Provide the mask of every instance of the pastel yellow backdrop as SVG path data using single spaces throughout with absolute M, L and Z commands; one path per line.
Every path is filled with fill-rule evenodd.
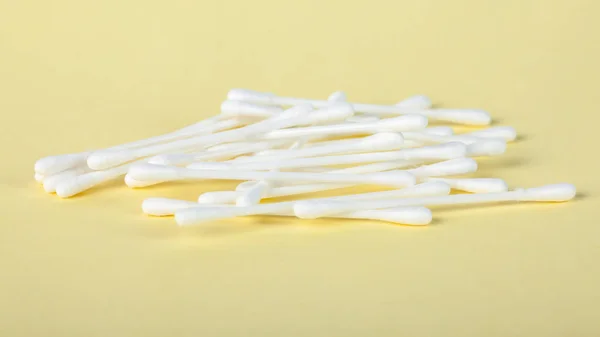
M 1 223 L 0 228 L 0 335 L 7 336 L 573 336 L 600 335 L 600 256 L 598 212 L 600 184 L 595 135 L 600 121 L 598 107 L 600 1 L 563 0 L 279 1 L 158 1 L 0 0 L 0 98 L 2 170 L 0 176 Z M 239 219 L 217 232 L 177 228 L 172 219 L 152 219 L 141 214 L 140 202 L 149 195 L 193 199 L 201 192 L 234 187 L 234 183 L 171 184 L 133 192 L 117 181 L 66 201 L 44 193 L 32 179 L 33 162 L 41 156 L 101 147 L 162 133 L 215 114 L 229 87 L 243 87 L 305 97 L 323 97 L 340 88 L 356 101 L 392 103 L 412 94 L 428 94 L 441 106 L 487 108 L 501 125 L 514 125 L 523 137 L 503 157 L 480 161 L 482 176 L 499 176 L 515 187 L 560 182 L 574 182 L 584 197 L 562 205 L 521 205 L 452 210 L 434 209 L 436 222 L 428 228 L 410 228 L 366 221 L 302 221 L 278 218 Z

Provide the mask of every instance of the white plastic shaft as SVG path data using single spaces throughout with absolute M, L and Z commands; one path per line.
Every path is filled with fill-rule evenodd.
M 303 218 L 311 219 L 352 210 L 374 209 L 395 207 L 414 206 L 420 205 L 424 206 L 445 205 L 487 203 L 513 201 L 563 202 L 572 199 L 576 193 L 576 188 L 570 184 L 563 183 L 532 188 L 515 190 L 506 192 L 454 195 L 392 200 L 365 201 L 361 202 L 349 201 L 332 201 L 324 202 L 302 201 L 296 203 L 294 207 L 294 212 L 298 217 Z

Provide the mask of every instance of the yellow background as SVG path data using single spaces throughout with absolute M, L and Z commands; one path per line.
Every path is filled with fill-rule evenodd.
M 600 276 L 598 147 L 600 55 L 600 2 L 594 0 L 484 1 L 477 0 L 361 1 L 242 1 L 0 0 L 0 150 L 2 161 L 0 180 L 0 336 L 542 336 L 600 336 Z M 322 98 L 341 88 L 355 101 L 393 103 L 413 94 L 428 94 L 441 106 L 486 108 L 501 125 L 514 125 L 523 137 L 503 157 L 481 160 L 481 176 L 503 177 L 514 187 L 560 182 L 576 183 L 582 197 L 568 204 L 434 209 L 435 223 L 425 229 L 363 221 L 305 221 L 277 218 L 239 219 L 217 231 L 176 228 L 173 219 L 148 218 L 140 212 L 140 202 L 149 195 L 193 199 L 203 191 L 232 188 L 236 183 L 170 184 L 133 192 L 118 181 L 65 201 L 44 193 L 32 178 L 34 161 L 42 156 L 107 146 L 158 134 L 215 114 L 230 87 L 243 87 L 302 97 Z

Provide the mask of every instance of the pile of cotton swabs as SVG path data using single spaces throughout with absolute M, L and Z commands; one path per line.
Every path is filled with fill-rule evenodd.
M 516 139 L 515 129 L 504 126 L 483 128 L 473 132 L 456 134 L 450 126 L 428 126 L 429 121 L 439 124 L 488 126 L 492 120 L 487 112 L 473 109 L 435 109 L 426 96 L 413 96 L 394 105 L 379 105 L 346 102 L 346 94 L 336 91 L 327 101 L 286 97 L 243 89 L 232 89 L 221 106 L 221 114 L 173 132 L 104 149 L 42 158 L 35 163 L 35 179 L 43 184 L 45 190 L 64 198 L 70 197 L 109 180 L 123 178 L 128 187 L 139 188 L 170 181 L 217 179 L 242 181 L 234 191 L 207 192 L 200 195 L 197 202 L 163 198 L 147 198 L 141 207 L 145 213 L 157 216 L 174 215 L 178 225 L 191 225 L 210 220 L 253 215 L 278 215 L 312 219 L 326 217 L 378 220 L 409 225 L 424 225 L 431 222 L 433 216 L 427 206 L 522 201 L 562 202 L 575 197 L 575 187 L 570 184 L 556 184 L 524 189 L 509 190 L 504 180 L 493 178 L 451 178 L 475 172 L 479 166 L 473 157 L 503 155 L 507 143 Z M 388 187 L 383 191 L 293 201 L 260 203 L 264 199 L 297 195 L 358 186 L 367 184 Z M 451 190 L 468 192 L 450 195 Z

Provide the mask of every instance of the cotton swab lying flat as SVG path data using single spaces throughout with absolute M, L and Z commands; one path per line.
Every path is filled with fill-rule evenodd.
M 199 170 L 169 166 L 163 166 L 143 163 L 131 166 L 127 175 L 136 180 L 141 181 L 147 180 L 154 181 L 196 179 L 250 180 L 287 181 L 299 181 L 333 183 L 352 183 L 371 184 L 403 187 L 415 184 L 415 178 L 412 174 L 400 171 L 396 172 L 392 171 L 361 175 L 351 174 L 346 174 L 340 175 L 325 173 L 291 172 L 268 172 L 244 170 L 227 170 L 223 171 L 211 170 Z
M 270 161 L 251 163 L 240 162 L 234 165 L 242 169 L 259 170 L 314 167 L 337 165 L 343 165 L 389 161 L 404 160 L 438 160 L 451 159 L 463 157 L 467 154 L 467 149 L 466 145 L 456 142 L 418 148 L 407 149 L 396 151 L 390 151 L 342 155 L 337 155 L 318 157 L 289 159 L 284 161 Z
M 364 137 L 359 139 L 353 139 L 343 142 L 335 143 L 327 145 L 311 147 L 302 149 L 288 150 L 284 152 L 279 152 L 275 157 L 267 156 L 258 156 L 249 158 L 243 162 L 255 162 L 272 160 L 273 157 L 279 160 L 320 156 L 334 154 L 347 154 L 365 152 L 387 151 L 401 148 L 404 140 L 400 133 L 378 133 L 371 136 Z
M 299 218 L 311 219 L 348 211 L 353 210 L 374 209 L 422 205 L 423 206 L 467 204 L 489 203 L 511 201 L 563 202 L 573 199 L 577 191 L 573 185 L 563 183 L 525 189 L 518 189 L 513 191 L 493 193 L 470 194 L 415 198 L 411 199 L 386 200 L 355 202 L 330 201 L 326 202 L 301 201 L 296 203 L 294 207 L 294 212 Z
M 316 200 L 374 200 L 390 198 L 398 198 L 424 196 L 446 195 L 450 192 L 450 188 L 447 184 L 438 182 L 430 182 L 409 187 L 404 189 L 379 192 L 366 193 L 336 197 L 313 199 Z M 142 204 L 142 210 L 147 214 L 157 216 L 164 216 L 173 215 L 177 210 L 191 208 L 197 208 L 200 210 L 204 205 L 205 209 L 216 207 L 235 207 L 231 205 L 213 204 L 201 204 L 194 202 L 165 198 L 148 198 Z M 258 212 L 255 214 L 274 214 L 270 212 L 262 213 L 265 209 L 269 210 L 276 209 L 275 213 L 284 213 L 293 214 L 293 206 L 295 201 L 290 202 L 283 202 L 267 205 L 275 205 L 275 206 L 247 208 L 243 211 L 246 213 Z
M 422 180 L 427 179 L 427 175 L 438 176 L 464 174 L 472 172 L 476 169 L 476 163 L 471 159 L 462 158 L 445 162 L 434 164 L 429 167 L 420 167 L 407 172 L 415 174 Z M 268 189 L 260 198 L 271 198 L 318 192 L 355 186 L 357 184 L 307 184 L 305 185 L 278 186 Z M 378 172 L 401 168 L 414 165 L 414 162 L 404 161 L 388 162 L 372 164 L 331 171 L 329 173 L 341 174 L 354 173 L 367 173 Z M 239 197 L 243 195 L 244 189 L 240 189 L 235 191 L 223 191 L 207 192 L 199 196 L 198 203 L 205 204 L 224 204 L 236 202 Z M 463 187 L 463 191 L 473 192 L 467 188 L 471 186 L 467 184 L 463 185 L 457 184 L 456 188 Z
M 375 220 L 408 225 L 425 225 L 431 222 L 431 212 L 424 208 L 418 207 L 416 208 L 397 208 L 378 210 L 371 210 L 345 213 L 335 215 L 334 218 Z M 160 216 L 171 215 L 178 211 L 188 209 L 193 209 L 200 211 L 204 207 L 208 211 L 212 211 L 221 206 L 213 205 L 214 206 L 203 206 L 196 203 L 182 200 L 162 198 L 153 198 L 144 200 L 142 207 L 145 214 L 156 216 Z M 270 213 L 266 215 L 287 216 L 294 216 L 292 211 L 282 212 Z M 185 226 L 190 223 L 182 223 Z
M 386 115 L 411 114 L 418 113 L 432 119 L 449 122 L 472 125 L 490 125 L 491 119 L 488 113 L 482 110 L 466 109 L 432 109 L 424 110 L 414 107 L 392 106 L 370 104 L 352 103 L 354 110 L 358 112 Z M 285 105 L 310 104 L 316 107 L 323 107 L 332 103 L 325 100 L 302 99 L 287 97 L 279 97 L 273 94 L 265 93 L 243 89 L 231 89 L 228 94 L 228 100 L 241 101 L 269 105 Z
M 186 225 L 195 224 L 204 221 L 243 216 L 264 214 L 283 213 L 290 212 L 293 208 L 296 202 L 286 202 L 254 205 L 245 207 L 218 207 L 211 210 L 204 207 L 197 209 L 186 209 L 175 212 L 176 220 L 179 225 Z M 445 183 L 433 182 L 410 187 L 402 190 L 367 193 L 350 195 L 332 198 L 316 199 L 312 199 L 316 202 L 328 200 L 357 200 L 361 201 L 376 200 L 383 194 L 388 195 L 392 194 L 397 198 L 408 196 L 421 195 L 434 195 L 447 194 L 450 189 Z M 404 220 L 406 224 L 428 224 L 431 220 L 431 215 L 425 218 L 419 216 L 417 221 Z M 409 213 L 407 217 L 411 218 L 415 216 Z
M 272 131 L 267 133 L 262 137 L 265 139 L 282 139 L 287 138 L 310 137 L 325 135 L 330 136 L 350 136 L 364 134 L 371 134 L 383 132 L 398 132 L 418 130 L 424 129 L 428 123 L 427 118 L 417 115 L 407 115 L 398 117 L 367 123 L 338 124 L 319 126 L 302 127 L 278 130 Z

